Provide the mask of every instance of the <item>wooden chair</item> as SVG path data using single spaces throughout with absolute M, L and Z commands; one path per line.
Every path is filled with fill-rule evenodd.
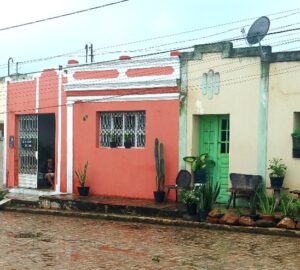
M 239 197 L 245 197 L 249 199 L 255 194 L 256 189 L 262 182 L 262 177 L 259 175 L 253 175 L 234 173 L 230 173 L 230 178 L 232 186 L 229 190 L 231 193 L 228 203 L 227 208 L 229 208 L 232 200 L 233 200 L 233 208 L 235 208 L 236 204 L 236 198 Z
M 189 171 L 185 170 L 180 170 L 176 178 L 176 184 L 174 185 L 166 185 L 165 187 L 167 190 L 167 195 L 169 195 L 170 190 L 174 189 L 176 192 L 176 203 L 178 200 L 178 190 L 188 188 L 190 188 L 191 180 L 191 174 Z

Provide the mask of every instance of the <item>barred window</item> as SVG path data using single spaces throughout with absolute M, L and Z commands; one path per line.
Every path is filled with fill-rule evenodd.
M 112 138 L 114 138 L 116 142 L 117 146 L 123 146 L 126 139 L 131 141 L 133 147 L 145 147 L 145 111 L 132 111 L 130 112 L 100 112 L 100 146 L 105 147 L 109 147 Z

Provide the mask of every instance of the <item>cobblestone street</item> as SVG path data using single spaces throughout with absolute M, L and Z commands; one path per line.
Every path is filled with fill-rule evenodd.
M 299 269 L 300 259 L 300 239 L 274 236 L 269 236 L 213 231 L 191 228 L 173 227 L 108 221 L 65 217 L 36 215 L 6 212 L 0 212 L 1 247 L 0 252 L 0 269 L 121 269 Z

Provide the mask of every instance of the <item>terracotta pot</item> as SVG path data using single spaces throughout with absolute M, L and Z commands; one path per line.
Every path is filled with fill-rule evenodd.
M 274 215 L 265 215 L 261 214 L 260 217 L 262 219 L 268 221 L 274 222 L 275 220 Z

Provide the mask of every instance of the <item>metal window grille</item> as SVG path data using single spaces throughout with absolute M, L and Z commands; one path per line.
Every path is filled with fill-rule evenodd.
M 118 147 L 119 146 L 123 146 L 125 141 L 125 136 L 128 136 L 130 138 L 133 147 L 145 147 L 145 111 L 133 111 L 131 112 L 100 112 L 100 146 L 105 147 L 109 147 L 111 139 L 114 136 Z

